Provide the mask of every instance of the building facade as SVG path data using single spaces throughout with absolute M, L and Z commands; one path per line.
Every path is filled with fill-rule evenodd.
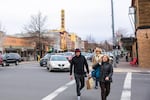
M 20 38 L 12 36 L 10 36 L 6 35 L 4 38 L 2 44 L 1 42 L 2 47 L 2 51 L 3 53 L 7 53 L 12 52 L 19 53 L 24 60 L 29 60 L 28 58 L 30 57 L 30 60 L 35 60 L 34 59 L 35 51 L 34 53 L 35 47 L 35 43 L 31 43 L 29 40 L 29 38 Z
M 149 11 L 150 7 L 150 0 L 132 0 L 131 7 L 133 7 L 135 11 L 135 37 L 137 41 L 134 43 L 133 48 L 133 57 L 137 57 L 138 59 L 138 63 L 140 67 L 149 67 L 150 69 L 150 52 L 149 54 L 150 48 L 150 9 Z

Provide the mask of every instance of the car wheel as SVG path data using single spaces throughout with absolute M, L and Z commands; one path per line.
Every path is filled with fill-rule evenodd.
M 6 61 L 3 61 L 3 64 L 1 65 L 6 66 L 8 65 Z
M 48 70 L 49 70 L 48 66 L 47 69 Z
M 40 64 L 41 67 L 44 65 Z
M 52 68 L 49 64 L 48 67 L 47 67 L 49 72 L 53 71 L 52 70 Z
M 19 61 L 17 61 L 16 60 L 15 65 L 18 65 L 19 63 Z
M 4 67 L 4 64 L 2 64 L 2 67 Z

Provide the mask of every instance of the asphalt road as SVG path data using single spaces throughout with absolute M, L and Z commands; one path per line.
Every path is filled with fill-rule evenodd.
M 48 72 L 45 67 L 40 67 L 38 63 L 34 62 L 30 63 L 23 63 L 17 66 L 13 65 L 11 65 L 7 67 L 0 67 L 0 100 L 77 100 L 76 93 L 75 89 L 76 89 L 74 82 L 69 79 L 69 73 L 67 72 Z M 111 85 L 111 92 L 108 98 L 108 100 L 150 100 L 150 73 L 146 72 L 138 72 L 130 73 L 124 72 L 120 71 L 122 72 L 114 72 L 113 78 L 113 82 Z M 100 88 L 98 89 L 86 90 L 88 89 L 84 88 L 81 93 L 82 93 L 81 100 L 101 100 L 100 97 Z

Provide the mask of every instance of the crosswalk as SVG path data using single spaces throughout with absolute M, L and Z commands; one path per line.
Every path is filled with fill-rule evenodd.
M 77 100 L 76 92 L 76 88 L 75 81 L 70 81 L 69 77 L 69 73 L 63 72 L 65 73 L 55 72 L 48 72 L 45 67 L 40 67 L 38 63 L 34 64 L 19 64 L 18 66 L 12 65 L 5 67 L 1 67 L 0 70 L 0 74 L 1 83 L 0 81 L 1 87 L 0 96 L 2 100 L 11 100 L 8 98 L 13 98 L 11 97 L 17 98 L 21 98 L 26 94 L 27 96 L 20 100 Z M 146 72 L 135 70 L 137 71 L 128 71 L 128 69 L 126 69 L 114 68 L 113 81 L 111 85 L 111 90 L 110 95 L 109 95 L 107 100 L 150 100 L 150 94 L 149 96 L 150 90 L 150 72 L 147 70 Z M 101 100 L 101 95 L 100 86 L 98 89 L 94 89 L 88 90 L 85 87 L 81 92 L 81 100 Z M 13 95 L 6 95 L 4 98 L 4 94 L 2 94 L 4 91 L 9 92 L 12 94 L 9 89 L 9 86 L 12 86 L 13 83 L 14 85 L 11 89 L 15 94 Z M 32 88 L 32 91 L 28 90 L 27 91 L 28 87 L 25 86 L 29 86 L 29 89 Z M 17 87 L 18 91 L 15 91 Z M 28 85 L 25 84 L 27 81 Z M 14 91 L 13 88 L 14 86 L 15 86 Z
M 150 93 L 150 70 L 144 71 L 137 69 L 131 69 L 123 68 L 125 69 L 119 68 L 114 68 L 113 82 L 111 85 L 111 92 L 109 96 L 108 95 L 108 100 L 149 100 L 150 96 L 146 93 Z M 47 94 L 44 94 L 40 100 L 77 100 L 76 97 L 76 90 L 75 81 L 69 81 L 68 79 L 68 83 L 65 84 L 56 88 L 55 90 L 51 91 L 47 91 Z M 30 72 L 38 72 L 36 73 L 40 72 L 40 75 L 44 75 L 43 74 L 47 77 L 48 74 L 44 74 L 47 72 L 50 75 L 56 74 L 60 74 L 60 78 L 61 76 L 62 78 L 61 73 L 54 73 L 56 72 L 51 73 L 46 70 L 46 67 L 40 67 L 38 63 L 33 64 L 29 63 L 25 63 L 27 64 L 20 64 L 16 66 L 12 64 L 12 65 L 4 67 L 1 67 L 0 70 L 4 70 L 9 72 L 13 69 L 14 70 L 18 70 L 14 72 L 20 72 L 22 70 L 21 72 L 23 72 L 25 73 L 30 71 L 28 70 L 32 70 Z M 99 89 L 95 90 L 95 89 L 90 90 L 86 90 L 86 88 L 82 91 L 82 95 L 81 100 L 101 100 L 100 97 L 100 86 Z M 57 83 L 53 84 L 49 87 L 52 88 L 50 87 L 54 85 Z M 68 78 L 69 78 L 69 74 L 67 73 L 65 74 L 68 74 Z M 34 69 L 38 69 L 35 71 L 34 70 Z M 45 70 L 47 71 L 44 71 Z
M 131 99 L 131 97 L 134 98 L 136 98 L 134 94 L 132 96 L 132 92 L 135 92 L 134 87 L 135 89 L 138 85 L 136 87 L 136 83 L 134 82 L 133 73 L 135 77 L 135 75 L 140 75 L 140 73 L 135 73 L 130 72 L 126 73 L 115 73 L 114 77 L 114 81 L 116 81 L 112 83 L 110 97 L 109 95 L 108 100 L 141 100 L 137 98 L 138 99 Z M 60 100 L 61 97 L 61 100 L 77 100 L 74 96 L 76 95 L 75 90 L 76 92 L 75 87 L 75 82 L 71 82 L 73 83 L 67 86 L 67 85 L 62 86 L 55 91 L 49 94 L 49 95 L 42 99 L 43 100 Z M 90 99 L 96 100 L 100 100 L 100 89 L 96 90 L 95 89 L 89 90 L 84 89 L 83 92 L 82 100 L 92 100 Z M 52 94 L 53 96 L 55 93 L 55 97 L 53 97 L 53 99 L 48 99 L 48 97 L 50 98 Z M 150 82 L 150 80 L 148 78 L 144 81 L 148 82 L 146 81 Z M 150 100 L 148 99 L 142 99 L 145 100 Z M 135 86 L 133 85 L 132 87 L 132 84 L 135 84 Z M 147 75 L 150 77 L 150 74 Z M 142 74 L 141 81 L 143 76 Z M 145 93 L 141 94 L 141 97 L 143 94 Z M 140 81 L 139 79 L 138 81 Z

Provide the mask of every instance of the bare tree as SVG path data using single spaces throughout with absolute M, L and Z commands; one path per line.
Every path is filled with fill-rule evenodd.
M 88 35 L 86 38 L 86 42 L 87 41 L 90 43 L 96 43 L 95 39 L 90 35 L 92 34 Z
M 106 51 L 110 51 L 112 46 L 109 44 L 107 40 L 105 40 L 104 44 L 103 42 L 104 48 Z
M 41 57 L 42 56 L 43 50 L 45 48 L 43 48 L 46 42 L 45 41 L 49 42 L 47 41 L 51 39 L 46 39 L 48 38 L 43 35 L 47 32 L 46 25 L 45 26 L 47 19 L 47 18 L 45 15 L 44 17 L 40 11 L 37 15 L 32 15 L 31 18 L 30 23 L 26 25 L 24 25 L 24 30 L 25 30 L 27 35 L 30 37 L 31 37 L 33 38 L 29 41 L 37 43 L 36 44 L 36 50 L 38 50 L 38 55 L 39 53 Z
M 39 32 L 40 33 L 44 33 L 46 30 L 45 25 L 47 18 L 46 16 L 42 16 L 42 13 L 40 12 L 36 15 L 32 15 L 31 18 L 30 22 L 27 26 L 26 24 L 24 28 L 27 32 L 28 33 L 35 33 Z
M 122 28 L 118 28 L 120 29 L 116 30 L 116 37 L 125 37 L 129 34 L 126 33 L 128 33 L 127 29 Z

